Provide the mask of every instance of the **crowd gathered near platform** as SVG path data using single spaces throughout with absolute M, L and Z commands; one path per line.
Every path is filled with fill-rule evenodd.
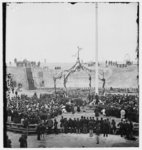
M 102 134 L 104 138 L 105 137 L 108 137 L 110 133 L 111 134 L 119 134 L 120 136 L 125 138 L 129 140 L 136 140 L 135 136 L 133 134 L 133 122 L 127 119 L 121 119 L 121 123 L 120 121 L 117 125 L 115 119 L 110 120 L 109 118 L 102 118 L 101 116 L 100 120 L 97 116 L 93 117 L 89 117 L 81 116 L 81 118 L 65 118 L 62 116 L 59 122 L 58 122 L 55 117 L 52 121 L 52 119 L 48 119 L 38 124 L 36 131 L 37 135 L 37 139 L 38 141 L 46 138 L 45 137 L 45 136 L 51 134 L 57 134 L 61 133 L 66 134 L 68 133 L 73 134 L 71 133 L 78 134 L 89 134 L 90 137 L 96 136 L 96 144 L 99 144 L 99 135 Z M 28 147 L 27 142 L 27 138 L 28 134 L 25 132 L 19 139 L 19 143 L 21 148 L 24 147 Z M 7 135 L 7 146 L 10 147 L 11 147 L 11 140 L 10 140 Z M 60 124 L 60 126 L 57 125 Z
M 6 96 L 7 102 L 7 114 L 6 112 L 7 118 L 7 122 L 21 123 L 26 129 L 29 124 L 37 124 L 37 131 L 36 129 L 37 136 L 37 140 L 40 140 L 46 134 L 56 133 L 54 134 L 63 133 L 74 133 L 78 134 L 83 133 L 88 133 L 92 137 L 94 132 L 97 135 L 102 134 L 107 137 L 109 133 L 110 134 L 119 134 L 129 139 L 133 138 L 133 122 L 139 122 L 139 112 L 138 108 L 139 104 L 139 99 L 138 95 L 120 94 L 108 94 L 97 96 L 99 95 L 94 95 L 88 96 L 88 100 L 84 101 L 80 99 L 73 100 L 72 97 L 67 97 L 63 94 L 57 94 L 59 95 L 51 94 L 42 94 L 41 93 L 39 97 L 35 92 L 33 96 L 29 96 L 25 94 L 19 94 L 14 88 L 11 83 L 12 81 L 10 77 L 7 80 L 7 92 Z M 62 116 L 65 112 L 71 112 L 72 114 L 79 113 L 83 110 L 84 106 L 85 107 L 93 108 L 94 112 L 94 117 L 81 116 L 81 118 L 76 117 L 67 119 Z M 19 139 L 20 147 L 27 147 L 27 135 L 23 134 Z M 109 120 L 108 117 L 110 116 L 118 118 L 121 118 L 121 123 L 120 121 L 117 125 L 115 119 Z M 60 121 L 57 121 L 56 118 L 60 114 L 62 117 Z M 7 145 L 11 145 L 10 140 L 7 136 Z M 104 118 L 99 117 L 100 114 L 104 116 Z M 14 93 L 11 98 L 10 93 Z M 119 128 L 119 130 L 116 129 Z
M 96 107 L 95 103 L 89 102 L 91 103 L 84 102 L 80 99 L 72 100 L 69 99 L 71 98 L 66 98 L 62 95 L 58 95 L 58 97 L 53 97 L 53 95 L 43 94 L 41 94 L 39 98 L 37 97 L 36 93 L 31 97 L 23 94 L 19 96 L 20 95 L 17 95 L 11 98 L 7 101 L 7 115 L 10 119 L 12 121 L 16 123 L 19 123 L 26 118 L 28 119 L 28 122 L 32 124 L 41 122 L 39 121 L 41 120 L 45 120 L 48 118 L 53 118 L 57 116 L 62 114 L 64 112 L 74 112 L 76 107 L 80 107 L 79 108 L 83 105 L 90 107 L 95 105 L 95 109 L 100 113 L 102 113 L 102 111 L 105 111 L 106 116 L 113 116 L 119 118 L 121 117 L 121 110 L 125 111 L 126 118 L 135 122 L 138 122 L 139 115 L 138 110 L 138 96 L 136 95 L 124 95 L 114 94 L 116 95 L 109 94 L 105 96 L 99 96 L 99 101 Z
M 117 123 L 119 124 L 116 124 L 115 119 L 110 120 L 110 119 L 106 117 L 107 118 L 89 117 L 81 116 L 81 118 L 68 118 L 68 119 L 62 116 L 59 122 L 55 119 L 54 120 L 50 120 L 50 119 L 45 122 L 39 124 L 37 128 L 37 138 L 39 141 L 43 134 L 48 133 L 46 134 L 56 133 L 54 134 L 63 133 L 78 133 L 76 134 L 85 133 L 83 134 L 88 133 L 91 135 L 89 136 L 93 136 L 93 133 L 103 134 L 104 137 L 108 137 L 108 134 L 120 134 L 123 138 L 123 136 L 129 139 L 130 138 L 132 138 L 133 134 L 133 122 L 127 119 L 121 119 L 121 122 Z M 58 124 L 60 124 L 60 130 L 58 130 Z M 47 133 L 46 131 L 46 124 L 48 128 Z M 119 130 L 116 129 L 119 127 Z M 54 130 L 51 130 L 52 129 Z

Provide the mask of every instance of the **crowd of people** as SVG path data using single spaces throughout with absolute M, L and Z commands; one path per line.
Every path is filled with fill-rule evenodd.
M 118 94 L 107 94 L 104 96 L 100 96 L 101 103 L 98 106 L 100 110 L 105 109 L 106 116 L 113 116 L 119 118 L 120 118 L 120 111 L 123 110 L 126 112 L 126 116 L 125 117 L 135 122 L 138 122 L 139 118 L 139 99 L 138 95 L 132 95 L 122 94 L 124 95 Z
M 111 87 L 109 88 L 105 88 L 106 93 L 137 93 L 138 92 L 138 88 L 115 88 Z
M 76 99 L 76 102 L 79 102 L 75 104 L 75 100 L 72 100 L 71 99 L 73 98 L 66 98 L 64 94 L 59 94 L 55 96 L 54 94 L 40 94 L 39 98 L 36 93 L 33 96 L 29 97 L 28 95 L 24 94 L 18 95 L 18 91 L 14 91 L 13 85 L 11 83 L 11 79 L 9 76 L 9 79 L 7 83 L 8 84 L 7 89 L 7 93 L 12 92 L 14 97 L 10 97 L 8 93 L 7 96 L 7 115 L 12 122 L 13 120 L 16 124 L 17 123 L 26 118 L 28 119 L 30 123 L 38 123 L 42 118 L 46 119 L 50 117 L 50 118 L 54 118 L 56 116 L 60 114 L 62 114 L 62 107 L 64 106 L 68 112 L 73 111 L 75 105 L 87 105 L 89 101 L 84 101 L 80 99 Z M 138 122 L 138 107 L 139 99 L 138 95 L 118 94 L 105 94 L 105 96 L 99 96 L 99 100 L 98 107 L 101 113 L 102 108 L 103 110 L 104 108 L 106 112 L 106 116 L 111 116 L 120 117 L 120 112 L 123 108 L 126 112 L 126 117 L 131 120 L 134 121 Z M 93 96 L 87 97 L 92 101 L 96 97 L 92 95 Z M 68 104 L 70 100 L 72 101 L 70 105 L 66 105 Z
M 17 67 L 40 67 L 41 62 L 31 61 L 30 61 L 26 59 L 25 59 L 21 61 L 18 61 L 15 57 L 14 62 L 15 63 Z
M 104 137 L 108 137 L 110 133 L 111 134 L 117 134 L 127 139 L 134 140 L 135 140 L 135 137 L 133 135 L 133 122 L 127 119 L 121 119 L 121 122 L 116 123 L 115 119 L 110 120 L 109 118 L 100 118 L 100 119 L 97 117 L 89 117 L 81 116 L 81 118 L 70 118 L 68 119 L 63 117 L 63 115 L 59 121 L 57 121 L 54 117 L 54 121 L 53 119 L 47 119 L 47 120 L 43 122 L 38 124 L 36 131 L 37 136 L 37 140 L 41 140 L 44 139 L 46 134 L 56 134 L 63 133 L 68 134 L 66 133 L 85 134 L 89 134 L 90 138 L 91 136 L 92 138 L 95 133 L 97 145 L 98 143 L 99 145 L 99 135 L 102 134 L 103 136 Z M 20 147 L 27 147 L 27 133 L 24 134 L 23 133 L 19 139 Z M 10 148 L 11 145 L 11 141 L 7 136 L 7 143 Z
M 129 139 L 133 138 L 133 125 L 132 121 L 139 122 L 139 99 L 138 95 L 118 94 L 107 94 L 99 96 L 92 96 L 92 100 L 94 99 L 96 100 L 97 108 L 95 105 L 95 117 L 87 117 L 83 116 L 80 118 L 61 118 L 59 123 L 55 118 L 55 117 L 62 114 L 64 109 L 68 112 L 72 112 L 74 115 L 75 111 L 74 108 L 77 107 L 77 112 L 81 112 L 80 107 L 89 105 L 90 101 L 84 101 L 80 99 L 73 100 L 71 97 L 67 98 L 63 93 L 55 95 L 56 94 L 42 94 L 41 93 L 39 97 L 35 92 L 33 96 L 31 96 L 24 94 L 19 95 L 18 92 L 14 88 L 12 82 L 12 78 L 9 74 L 7 77 L 7 89 L 6 93 L 7 103 L 7 121 L 17 123 L 21 123 L 26 128 L 30 124 L 38 124 L 36 132 L 37 134 L 37 140 L 40 140 L 45 134 L 56 133 L 54 134 L 63 133 L 78 133 L 76 134 L 85 133 L 89 133 L 90 136 L 93 136 L 93 133 L 96 133 L 97 139 L 97 143 L 99 143 L 99 134 L 102 134 L 107 137 L 109 133 L 114 134 L 119 134 Z M 22 135 L 19 140 L 20 143 L 20 147 L 27 147 L 27 139 L 26 135 Z M 106 116 L 112 116 L 120 118 L 121 116 L 121 122 L 116 125 L 115 120 L 109 120 Z M 100 121 L 98 117 L 101 112 L 104 115 L 106 119 L 101 118 Z M 7 142 L 10 148 L 11 143 L 10 139 L 7 136 Z M 13 96 L 11 98 L 11 92 Z M 122 112 L 126 112 L 122 114 Z M 116 129 L 119 128 L 119 130 Z
M 40 120 L 44 119 L 44 120 L 50 117 L 53 118 L 58 115 L 61 114 L 62 114 L 62 104 L 58 102 L 52 97 L 49 95 L 41 95 L 39 99 L 35 93 L 32 97 L 30 97 L 26 95 L 22 94 L 23 95 L 16 95 L 10 99 L 9 100 L 7 104 L 7 111 L 8 121 L 11 121 L 15 123 L 20 123 L 28 119 L 28 122 L 31 124 L 39 123 L 40 121 Z
M 11 85 L 11 77 L 9 80 L 8 88 L 6 96 L 7 100 L 7 114 L 6 112 L 7 120 L 8 122 L 12 122 L 17 123 L 27 124 L 27 122 L 30 124 L 38 124 L 41 120 L 45 120 L 49 118 L 53 118 L 57 116 L 62 114 L 63 110 L 69 112 L 74 112 L 74 106 L 81 105 L 81 99 L 76 99 L 74 102 L 74 104 L 68 97 L 67 99 L 63 93 L 55 95 L 56 94 L 41 94 L 38 96 L 35 92 L 33 96 L 29 96 L 26 94 L 20 94 L 15 90 L 13 90 L 13 88 Z
M 52 120 L 47 120 L 47 122 L 41 123 L 37 128 L 38 140 L 40 139 L 39 136 L 39 135 L 43 135 L 41 134 L 46 133 L 45 130 L 45 126 L 48 128 L 47 133 L 56 133 L 54 134 L 63 133 L 78 133 L 76 134 L 84 133 L 90 133 L 90 136 L 92 136 L 93 132 L 96 133 L 96 128 L 98 125 L 99 123 L 100 128 L 99 133 L 105 135 L 103 136 L 108 136 L 108 134 L 112 134 L 121 133 L 121 131 L 117 131 L 117 127 L 116 123 L 114 119 L 113 118 L 111 122 L 108 118 L 102 119 L 104 118 L 99 119 L 98 117 L 90 117 L 81 116 L 81 118 L 68 118 L 70 119 L 64 118 L 63 115 L 58 123 L 56 119 Z M 132 125 L 132 122 L 124 119 L 122 122 L 123 124 Z M 59 127 L 58 125 L 59 123 Z M 118 125 L 119 127 L 119 124 Z
M 124 68 L 128 66 L 133 65 L 133 62 L 131 61 L 126 61 L 126 63 L 119 64 L 117 61 L 107 61 L 106 59 L 105 64 L 107 66 L 115 66 L 120 68 Z

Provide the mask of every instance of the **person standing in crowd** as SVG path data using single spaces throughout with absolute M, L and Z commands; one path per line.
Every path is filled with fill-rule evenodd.
M 96 144 L 99 144 L 99 140 L 100 130 L 100 123 L 99 121 L 96 125 Z
M 76 132 L 77 121 L 76 118 L 74 118 L 73 123 L 73 133 L 77 133 Z
M 93 137 L 93 129 L 94 125 L 93 122 L 92 117 L 90 117 L 89 124 L 88 123 L 89 129 L 89 136 L 92 137 Z
M 83 133 L 87 133 L 87 121 L 85 117 L 84 116 L 83 123 Z
M 44 135 L 46 131 L 46 127 L 45 127 L 44 123 L 42 123 L 40 128 L 41 132 L 41 137 L 45 138 L 44 137 Z
M 65 133 L 69 132 L 68 131 L 68 123 L 67 118 L 65 118 L 63 126 L 64 126 Z
M 27 135 L 26 134 L 22 134 L 22 135 L 19 139 L 20 144 L 20 148 L 27 148 Z
M 6 148 L 11 148 L 12 147 L 11 144 L 12 143 L 10 139 L 9 140 L 8 135 L 6 135 Z
M 58 126 L 57 128 L 58 123 L 56 119 L 54 119 L 54 133 L 57 134 L 58 134 Z
M 88 126 L 88 121 L 86 117 L 84 117 L 84 133 L 88 133 L 87 124 Z
M 127 121 L 126 119 L 122 119 L 124 120 L 123 123 L 123 134 L 126 139 L 127 133 L 127 123 L 126 125 Z
M 41 125 L 39 123 L 36 130 L 37 136 L 37 140 L 40 140 L 41 136 Z
M 27 140 L 27 133 L 24 134 L 25 142 L 25 147 L 27 148 L 28 147 Z
M 133 137 L 133 124 L 131 120 L 129 122 L 129 138 L 132 139 Z
M 54 120 L 50 119 L 47 121 L 48 127 L 48 133 L 51 134 L 52 133 L 53 121 Z
M 115 134 L 116 130 L 116 123 L 114 119 L 112 119 L 111 126 L 111 127 L 112 134 Z
M 103 132 L 104 138 L 105 136 L 108 137 L 109 127 L 109 125 L 106 119 L 105 118 L 103 125 Z
M 86 120 L 87 124 L 87 133 L 89 133 L 89 118 L 88 117 L 86 118 L 87 122 Z
M 80 106 L 78 104 L 77 108 L 77 112 L 80 112 Z
M 72 114 L 76 113 L 75 112 L 73 103 L 71 107 Z
M 80 122 L 79 118 L 77 118 L 76 125 L 76 133 L 80 133 Z
M 103 125 L 104 121 L 103 118 L 101 118 L 100 123 L 100 133 L 103 133 Z
M 97 117 L 94 124 L 94 128 L 96 128 L 96 126 L 99 122 L 99 118 Z
M 83 133 L 83 116 L 81 116 L 80 123 L 80 132 Z
M 130 139 L 130 134 L 131 132 L 130 127 L 130 123 L 129 125 L 127 118 L 125 124 L 126 137 L 128 139 Z
M 107 118 L 107 133 L 109 134 L 111 130 L 111 124 L 109 120 L 109 118 Z
M 63 115 L 60 120 L 60 125 L 61 133 L 64 133 L 64 120 Z
M 69 132 L 72 133 L 72 120 L 73 119 L 69 118 L 68 123 Z
M 121 123 L 120 121 L 117 126 L 119 127 L 119 132 L 122 138 L 124 134 L 124 126 L 123 119 L 121 119 Z

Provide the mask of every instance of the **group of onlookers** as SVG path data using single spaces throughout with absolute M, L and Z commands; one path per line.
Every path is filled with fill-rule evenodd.
M 132 135 L 133 129 L 133 122 L 127 119 L 121 119 L 121 123 L 120 121 L 117 125 L 115 119 L 112 119 L 110 122 L 109 118 L 100 118 L 100 119 L 97 117 L 89 117 L 81 116 L 81 118 L 64 118 L 63 115 L 59 121 L 58 122 L 55 118 L 54 120 L 50 119 L 45 122 L 39 124 L 37 128 L 37 132 L 38 138 L 36 139 L 40 140 L 40 135 L 47 133 L 47 134 L 56 133 L 54 134 L 63 133 L 78 133 L 76 134 L 85 133 L 90 133 L 90 136 L 92 136 L 92 134 L 98 132 L 99 134 L 103 134 L 104 136 L 108 136 L 108 134 L 120 134 L 122 137 L 123 135 L 129 137 Z M 97 127 L 99 126 L 100 130 L 98 130 Z M 97 129 L 97 131 L 95 130 Z
M 118 94 L 107 94 L 104 96 L 99 96 L 99 98 L 102 103 L 99 104 L 98 107 L 100 110 L 105 109 L 106 116 L 113 116 L 119 118 L 121 117 L 121 113 L 120 115 L 121 110 L 124 110 L 125 112 L 125 118 L 129 118 L 127 119 L 131 120 L 135 122 L 138 122 L 139 118 L 139 114 L 138 107 L 139 99 L 138 95 L 129 95 L 125 94 L 127 95 L 122 94 L 124 95 Z
M 40 123 L 37 128 L 37 140 L 41 140 L 41 138 L 44 138 L 44 134 L 56 134 L 63 133 L 67 134 L 68 133 L 72 133 L 81 134 L 81 133 L 85 134 L 89 133 L 89 136 L 92 137 L 95 132 L 96 136 L 96 139 L 98 145 L 99 143 L 99 135 L 102 134 L 103 134 L 104 137 L 108 137 L 109 134 L 117 134 L 122 136 L 120 137 L 124 137 L 128 139 L 132 139 L 134 138 L 133 133 L 133 122 L 127 119 L 121 119 L 121 122 L 116 123 L 115 119 L 112 119 L 111 121 L 107 118 L 100 118 L 100 119 L 97 117 L 89 117 L 81 116 L 81 118 L 64 118 L 63 115 L 59 121 L 55 120 L 57 119 L 51 120 L 52 119 L 47 120 L 47 122 Z
M 97 117 L 89 117 L 81 116 L 81 118 L 70 118 L 68 119 L 63 117 L 63 115 L 59 121 L 58 121 L 55 119 L 49 119 L 44 122 L 39 123 L 36 130 L 37 136 L 37 140 L 41 140 L 44 139 L 46 134 L 54 134 L 65 133 L 65 134 L 69 133 L 82 134 L 80 133 L 87 134 L 89 133 L 89 136 L 92 137 L 95 133 L 96 137 L 96 141 L 98 145 L 99 143 L 99 135 L 102 134 L 104 138 L 105 137 L 108 137 L 109 134 L 115 134 L 122 135 L 120 136 L 132 140 L 130 139 L 134 139 L 133 132 L 133 122 L 127 119 L 121 119 L 121 122 L 116 123 L 115 119 L 112 119 L 110 122 L 110 119 L 106 118 L 100 118 L 100 119 Z M 27 142 L 27 133 L 24 134 L 23 133 L 19 139 L 20 147 L 28 147 Z M 11 147 L 11 140 L 6 135 L 7 147 Z
M 9 122 L 11 121 L 15 123 L 21 123 L 21 119 L 22 120 L 27 118 L 30 124 L 34 124 L 37 123 L 41 120 L 45 120 L 49 117 L 53 118 L 54 117 L 60 114 L 62 114 L 62 110 L 61 105 L 54 101 L 54 99 L 46 99 L 48 100 L 44 102 L 40 99 L 34 97 L 34 98 L 26 96 L 22 96 L 22 98 L 14 97 L 10 100 L 9 100 L 7 108 L 7 118 Z
M 97 143 L 99 143 L 99 134 L 102 134 L 107 137 L 109 133 L 115 134 L 117 133 L 129 139 L 133 137 L 133 126 L 132 121 L 138 122 L 138 108 L 139 98 L 137 95 L 119 94 L 107 94 L 104 96 L 92 96 L 92 99 L 96 98 L 97 106 L 95 109 L 95 113 L 96 119 L 93 117 L 87 117 L 83 116 L 80 118 L 68 119 L 62 117 L 60 121 L 56 121 L 55 117 L 62 114 L 63 107 L 69 112 L 75 113 L 74 107 L 77 103 L 77 112 L 80 112 L 80 106 L 87 106 L 87 102 L 79 101 L 81 100 L 76 100 L 76 102 L 72 100 L 70 101 L 62 95 L 58 95 L 56 98 L 55 95 L 41 94 L 39 98 L 36 93 L 32 97 L 25 94 L 19 95 L 17 91 L 14 91 L 13 85 L 11 83 L 11 78 L 10 75 L 7 79 L 7 93 L 13 92 L 13 97 L 7 96 L 7 120 L 10 121 L 23 124 L 25 128 L 30 124 L 38 124 L 36 132 L 37 132 L 37 140 L 40 140 L 45 134 L 56 133 L 54 134 L 63 133 L 78 133 L 76 134 L 85 133 L 89 133 L 91 137 L 95 132 L 97 136 Z M 105 116 L 112 116 L 122 118 L 121 122 L 116 125 L 115 119 L 111 121 L 107 118 L 105 119 L 101 118 L 100 121 L 98 118 L 100 112 Z M 27 147 L 27 137 L 25 133 L 19 138 L 20 147 Z M 11 147 L 11 141 L 7 136 L 7 143 L 8 147 Z M 116 129 L 119 128 L 119 130 Z
M 124 63 L 119 64 L 117 61 L 107 61 L 106 59 L 105 65 L 108 66 L 114 66 L 122 68 L 126 67 L 130 65 L 133 65 L 133 62 L 127 61 L 124 65 Z

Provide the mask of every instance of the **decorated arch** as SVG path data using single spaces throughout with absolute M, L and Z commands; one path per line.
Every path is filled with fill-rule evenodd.
M 82 48 L 76 47 L 78 48 L 77 59 L 75 64 L 70 68 L 66 70 L 61 71 L 60 73 L 53 76 L 54 83 L 55 93 L 56 91 L 56 80 L 59 79 L 63 78 L 63 85 L 65 89 L 66 95 L 67 93 L 67 84 L 69 76 L 74 73 L 81 70 L 85 71 L 88 75 L 89 79 L 89 87 L 91 90 L 91 78 L 92 80 L 91 73 L 94 72 L 95 74 L 95 70 L 90 69 L 83 65 L 85 64 L 81 63 L 79 55 L 79 53 L 81 49 Z M 101 77 L 103 75 L 103 78 L 98 77 L 100 78 L 99 79 L 103 82 L 103 86 L 102 87 L 104 92 L 105 86 L 105 80 L 104 73 L 102 70 L 99 74 L 100 74 Z M 101 73 L 103 72 L 103 74 Z

